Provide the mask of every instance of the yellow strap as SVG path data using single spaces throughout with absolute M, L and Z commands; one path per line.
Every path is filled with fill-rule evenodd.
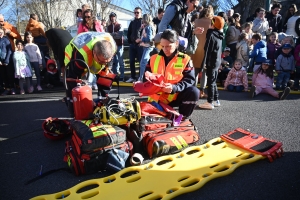
M 107 135 L 108 133 L 110 134 L 115 133 L 115 129 L 112 126 L 108 125 L 104 125 L 104 128 L 98 127 L 92 127 L 91 129 L 93 133 L 94 138 L 95 137 L 98 137 L 102 135 Z
M 71 166 L 71 158 L 68 154 L 67 162 L 69 167 Z
M 182 149 L 182 147 L 175 137 L 173 137 L 169 139 L 174 143 L 178 150 L 181 149 Z
M 157 55 L 155 60 L 154 65 L 153 72 L 151 73 L 158 73 L 158 70 L 161 57 L 160 55 Z
M 88 126 L 94 121 L 92 120 L 82 120 L 83 123 Z
M 178 135 L 177 138 L 181 143 L 183 146 L 184 147 L 188 147 L 188 145 L 182 136 Z

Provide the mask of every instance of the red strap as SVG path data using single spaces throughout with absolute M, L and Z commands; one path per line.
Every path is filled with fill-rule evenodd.
M 78 62 L 75 61 L 75 65 L 80 69 L 85 69 L 85 68 L 80 66 L 78 63 Z M 76 59 L 76 56 L 78 51 L 77 49 L 74 53 L 74 59 Z
M 274 161 L 271 155 L 269 155 L 267 156 L 270 162 L 273 162 Z

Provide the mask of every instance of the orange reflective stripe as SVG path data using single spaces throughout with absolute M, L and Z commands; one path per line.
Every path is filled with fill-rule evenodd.
M 151 95 L 149 96 L 148 101 L 149 102 L 153 101 L 158 102 L 160 98 L 160 94 L 162 94 L 161 91 L 160 93 Z
M 91 51 L 87 45 L 86 45 L 82 47 L 82 51 L 83 49 L 86 54 L 86 58 L 85 58 L 88 62 L 88 66 L 91 66 L 93 62 L 92 49 Z
M 65 57 L 66 55 L 67 59 L 71 60 L 71 58 L 67 52 L 65 52 Z
M 164 82 L 167 83 L 175 84 L 179 82 L 182 79 L 183 75 L 182 73 L 188 63 L 190 59 L 190 57 L 189 56 L 179 52 L 177 56 L 176 56 L 169 62 L 167 66 L 165 66 L 164 57 L 160 55 L 155 55 L 151 56 L 150 61 L 150 66 L 153 74 L 163 74 L 164 76 Z M 148 99 L 148 101 L 161 101 L 167 104 L 173 101 L 177 98 L 178 93 L 173 94 L 161 93 L 160 94 L 150 95 Z

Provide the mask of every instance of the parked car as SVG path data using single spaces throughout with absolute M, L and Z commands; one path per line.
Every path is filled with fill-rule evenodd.
M 128 37 L 127 39 L 128 28 L 124 28 L 123 33 L 123 42 L 124 48 L 129 48 Z

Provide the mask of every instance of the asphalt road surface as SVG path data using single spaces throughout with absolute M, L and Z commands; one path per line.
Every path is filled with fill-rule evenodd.
M 232 93 L 225 91 L 220 91 L 221 106 L 211 111 L 196 109 L 192 115 L 192 119 L 199 129 L 202 143 L 234 129 L 239 127 L 282 142 L 285 153 L 283 157 L 270 164 L 266 159 L 242 166 L 229 175 L 214 179 L 207 183 L 199 190 L 176 197 L 177 200 L 218 199 L 271 199 L 275 200 L 300 199 L 300 99 L 300 95 L 290 95 L 285 101 L 279 101 L 268 95 L 261 94 L 253 99 L 249 99 L 249 93 Z M 51 141 L 43 136 L 41 125 L 45 118 L 52 117 L 68 118 L 68 113 L 65 104 L 60 100 L 64 94 L 63 87 L 54 89 L 46 89 L 39 93 L 0 97 L 0 148 L 0 173 L 1 177 L 0 200 L 22 200 L 45 194 L 52 194 L 69 188 L 83 181 L 106 176 L 106 172 L 76 177 L 75 175 L 62 171 L 47 176 L 29 185 L 25 185 L 26 181 L 35 177 L 39 174 L 41 167 L 43 172 L 67 166 L 63 161 L 65 140 L 59 141 Z M 131 88 L 121 87 L 121 97 L 138 96 Z M 116 96 L 116 90 L 112 90 L 112 96 Z M 118 188 L 111 192 L 117 192 Z M 203 103 L 204 99 L 198 102 Z M 158 185 L 159 179 L 164 177 L 158 177 Z

